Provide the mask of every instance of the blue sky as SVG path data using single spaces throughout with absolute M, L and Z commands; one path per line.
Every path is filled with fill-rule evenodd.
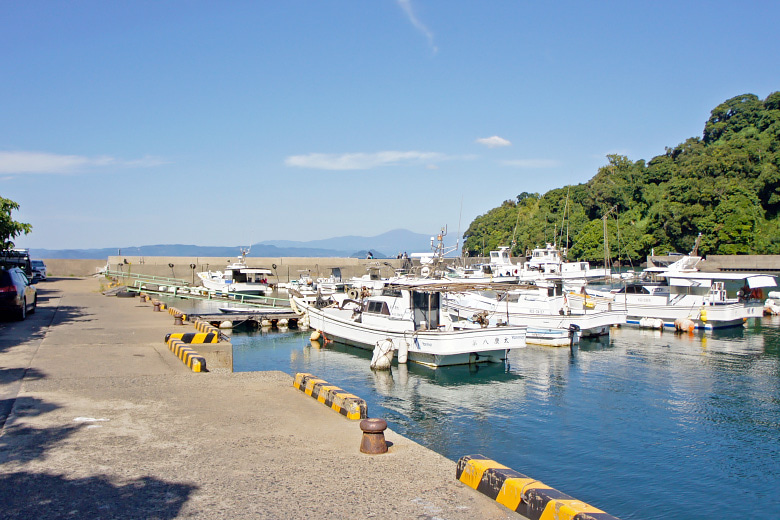
M 136 246 L 166 243 L 231 246 L 276 239 L 311 240 L 346 235 L 373 236 L 399 227 L 431 235 L 447 224 L 452 239 L 476 217 L 525 191 L 538 192 L 590 180 L 610 152 L 647 160 L 701 132 L 711 110 L 726 99 L 748 92 L 763 98 L 780 88 L 779 36 L 780 2 L 569 2 L 414 0 L 248 2 L 156 1 L 0 1 L 0 195 L 20 203 L 15 219 L 33 224 L 33 233 L 15 241 L 22 247 L 63 249 Z

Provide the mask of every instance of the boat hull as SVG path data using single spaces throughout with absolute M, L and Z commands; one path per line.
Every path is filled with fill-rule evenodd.
M 510 303 L 508 311 L 503 309 L 507 304 L 496 304 L 480 298 L 464 298 L 460 299 L 448 299 L 447 304 L 450 311 L 460 315 L 469 316 L 486 311 L 491 313 L 491 320 L 501 320 L 513 326 L 528 326 L 527 343 L 556 345 L 561 346 L 570 344 L 572 339 L 576 345 L 581 337 L 597 337 L 610 334 L 610 327 L 626 323 L 626 313 L 619 311 L 601 311 L 581 312 L 565 314 L 547 314 L 542 308 L 537 313 L 512 311 L 514 304 Z
M 686 306 L 629 304 L 625 305 L 627 316 L 626 324 L 634 326 L 642 326 L 644 319 L 661 319 L 664 328 L 675 328 L 675 320 L 690 319 L 694 324 L 696 329 L 705 330 L 711 330 L 741 326 L 750 318 L 757 318 L 763 316 L 763 305 L 759 302 L 746 302 L 742 303 L 731 303 L 699 306 L 693 307 Z
M 224 294 L 234 294 L 258 296 L 264 296 L 268 290 L 268 286 L 264 284 L 231 283 L 229 284 L 218 282 L 201 278 L 201 282 L 204 287 L 209 290 L 223 293 Z
M 580 332 L 575 330 L 540 328 L 528 327 L 526 335 L 526 343 L 536 345 L 560 347 L 565 346 L 570 346 L 579 343 L 580 336 Z
M 406 347 L 409 361 L 433 367 L 481 362 L 486 361 L 499 362 L 506 359 L 509 350 L 526 347 L 526 328 L 509 326 L 450 330 L 404 330 L 403 323 L 399 319 L 398 327 L 394 329 L 392 322 L 386 326 L 377 326 L 352 320 L 352 311 L 332 308 L 320 309 L 309 305 L 302 299 L 294 298 L 297 307 L 307 312 L 309 317 L 309 327 L 322 332 L 327 339 L 369 350 L 373 350 L 378 343 L 388 340 L 392 341 L 395 350 Z

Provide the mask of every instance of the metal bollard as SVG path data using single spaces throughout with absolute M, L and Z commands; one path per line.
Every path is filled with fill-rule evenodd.
M 175 322 L 174 320 L 174 325 L 183 325 L 183 323 L 182 314 L 178 313 L 174 315 Z
M 360 449 L 361 453 L 372 454 L 379 454 L 386 453 L 388 449 L 384 436 L 384 430 L 388 427 L 385 419 L 371 418 L 360 421 L 360 427 L 363 432 Z
M 155 301 L 153 310 L 156 312 L 161 312 L 161 310 L 160 305 L 161 305 L 159 301 Z

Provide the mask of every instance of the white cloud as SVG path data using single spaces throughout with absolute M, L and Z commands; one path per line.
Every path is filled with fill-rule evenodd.
M 315 153 L 304 155 L 291 156 L 285 159 L 285 164 L 289 166 L 328 170 L 366 170 L 383 166 L 405 164 L 416 164 L 425 163 L 429 169 L 430 165 L 441 161 L 470 158 L 466 156 L 462 157 L 448 156 L 437 152 L 399 151 L 381 151 L 383 152 L 369 153 L 325 154 Z
M 65 174 L 82 172 L 90 168 L 113 167 L 147 167 L 156 166 L 166 163 L 162 159 L 150 157 L 128 161 L 121 161 L 109 156 L 88 157 L 76 155 L 63 155 L 44 152 L 16 151 L 0 151 L 0 174 Z
M 122 165 L 128 167 L 136 167 L 143 168 L 154 167 L 171 163 L 171 161 L 163 159 L 158 157 L 150 156 L 145 156 L 141 158 L 122 162 Z
M 433 33 L 416 17 L 410 0 L 396 0 L 406 15 L 412 25 L 421 33 L 426 37 L 433 53 L 436 54 L 438 49 L 434 42 Z
M 511 145 L 511 142 L 505 139 L 498 136 L 491 136 L 493 137 L 481 138 L 476 139 L 476 143 L 482 144 L 490 148 L 502 147 Z
M 554 168 L 560 166 L 560 162 L 556 160 L 546 159 L 522 159 L 518 160 L 512 160 L 502 161 L 502 165 L 526 169 L 539 169 Z

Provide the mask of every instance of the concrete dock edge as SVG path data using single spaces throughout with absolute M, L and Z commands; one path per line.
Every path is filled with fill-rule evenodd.
M 308 373 L 297 373 L 293 382 L 293 386 L 351 420 L 360 420 L 368 417 L 366 401 L 362 399 Z
M 456 476 L 457 480 L 531 520 L 558 520 L 562 519 L 579 520 L 617 520 L 617 518 L 599 509 L 548 486 L 537 480 L 522 474 L 482 455 L 481 454 L 462 456 L 457 463 Z
M 194 372 L 207 372 L 206 363 L 205 358 L 192 349 L 186 346 L 187 344 L 180 340 L 176 339 L 169 339 L 166 343 L 171 351 L 180 359 Z

